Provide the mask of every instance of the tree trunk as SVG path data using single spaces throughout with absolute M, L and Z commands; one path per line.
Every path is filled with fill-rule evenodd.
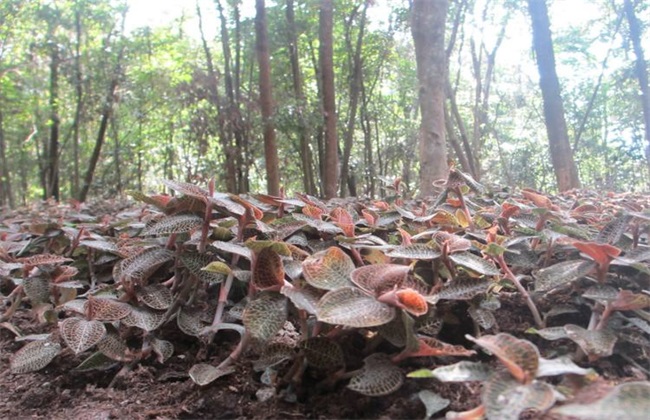
M 580 182 L 571 147 L 569 142 L 559 81 L 556 73 L 554 53 L 547 7 L 545 0 L 528 0 L 528 7 L 532 22 L 533 44 L 540 77 L 540 86 L 543 98 L 545 120 L 549 142 L 551 158 L 556 178 L 558 189 L 562 191 L 580 187 Z
M 644 57 L 644 52 L 641 43 L 641 28 L 635 13 L 633 3 L 629 0 L 624 0 L 624 7 L 630 30 L 630 35 L 636 57 L 635 70 L 640 86 L 642 107 L 645 130 L 645 138 L 647 143 L 645 152 L 649 171 L 650 171 L 650 88 L 648 82 L 648 78 L 646 61 Z
M 293 0 L 286 0 L 286 15 L 288 30 L 288 51 L 292 72 L 293 88 L 295 97 L 297 104 L 296 112 L 298 116 L 298 124 L 300 151 L 300 155 L 303 178 L 303 188 L 306 193 L 312 195 L 316 195 L 316 190 L 313 167 L 313 160 L 309 138 L 309 126 L 308 121 L 305 115 L 306 103 L 303 87 L 302 76 L 299 63 L 298 50 L 298 39 L 297 39 Z
M 74 73 L 74 78 L 76 103 L 72 131 L 73 140 L 72 144 L 73 150 L 73 173 L 71 185 L 71 196 L 76 197 L 79 191 L 79 183 L 80 179 L 79 166 L 79 154 L 80 128 L 83 109 L 83 82 L 81 62 L 81 47 L 82 39 L 81 12 L 79 2 L 75 1 L 75 31 L 76 35 L 75 44 Z
M 320 41 L 319 54 L 323 100 L 323 109 L 325 129 L 324 178 L 324 194 L 326 198 L 332 198 L 337 195 L 338 173 L 338 148 L 336 128 L 337 122 L 337 118 L 335 106 L 335 95 L 333 61 L 333 0 L 321 0 L 320 5 L 319 28 L 319 37 Z
M 256 14 L 255 21 L 256 43 L 256 49 L 259 68 L 259 81 L 260 97 L 259 99 L 263 122 L 264 151 L 267 179 L 267 193 L 271 195 L 279 196 L 280 192 L 280 185 L 279 166 L 273 119 L 273 101 L 270 68 L 270 62 L 265 5 L 265 0 L 256 0 Z
M 59 47 L 56 41 L 50 39 L 51 47 L 50 78 L 50 96 L 49 94 L 50 116 L 49 120 L 50 128 L 50 132 L 49 143 L 45 157 L 47 161 L 45 169 L 45 177 L 44 200 L 53 197 L 57 202 L 60 198 L 59 193 L 59 130 L 60 124 L 59 113 L 59 68 L 60 62 L 59 51 Z
M 414 0 L 412 4 L 412 19 L 411 26 L 415 49 L 417 72 L 419 87 L 418 93 L 421 116 L 419 135 L 419 152 L 420 168 L 419 183 L 421 196 L 429 196 L 434 194 L 434 182 L 446 179 L 448 170 L 447 161 L 444 114 L 445 85 L 446 75 L 446 59 L 444 38 L 446 17 L 448 8 L 448 0 Z
M 7 149 L 4 133 L 4 123 L 2 110 L 0 110 L 0 163 L 2 168 L 0 172 L 0 206 L 8 205 L 10 208 L 14 208 L 14 203 L 11 188 L 11 181 L 6 153 Z
M 348 188 L 348 181 L 350 170 L 349 162 L 354 139 L 354 134 L 356 123 L 356 116 L 362 80 L 362 62 L 361 55 L 362 43 L 365 32 L 366 13 L 369 3 L 367 0 L 364 4 L 360 17 L 358 33 L 354 49 L 352 47 L 352 42 L 350 34 L 350 28 L 352 25 L 352 18 L 347 26 L 346 35 L 346 41 L 349 53 L 352 57 L 350 73 L 349 98 L 348 114 L 343 144 L 343 153 L 341 167 L 341 196 L 356 195 Z
M 231 192 L 237 192 L 237 187 L 235 160 L 229 153 L 231 149 L 230 141 L 225 128 L 224 119 L 221 115 L 223 110 L 218 90 L 218 80 L 217 73 L 214 67 L 212 55 L 203 31 L 202 17 L 201 10 L 197 0 L 196 8 L 199 21 L 199 28 L 203 47 L 206 59 L 209 82 L 210 101 L 217 111 L 217 126 L 220 143 L 225 156 L 224 165 L 226 169 L 224 179 L 226 191 Z

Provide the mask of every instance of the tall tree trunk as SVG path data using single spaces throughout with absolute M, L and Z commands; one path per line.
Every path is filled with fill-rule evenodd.
M 324 158 L 325 162 L 324 175 L 324 194 L 326 198 L 332 198 L 337 195 L 338 173 L 338 148 L 336 128 L 337 122 L 337 117 L 335 105 L 334 71 L 333 68 L 333 0 L 321 0 L 320 4 L 319 27 L 319 38 L 320 42 L 319 53 L 323 99 L 323 109 L 325 128 L 325 151 Z
M 47 199 L 51 197 L 58 201 L 60 199 L 59 190 L 59 129 L 60 125 L 59 110 L 59 70 L 60 60 L 58 43 L 53 39 L 51 39 L 50 84 L 50 93 L 49 97 L 50 113 L 49 123 L 50 125 L 50 132 L 49 143 L 46 154 L 45 186 L 44 191 L 44 198 Z
M 540 77 L 540 87 L 542 92 L 544 112 L 551 157 L 557 183 L 558 189 L 562 191 L 581 187 L 577 169 L 568 137 L 560 86 L 556 71 L 549 17 L 545 0 L 528 0 L 528 7 L 532 22 L 533 44 Z
M 270 68 L 270 62 L 265 4 L 264 0 L 256 0 L 256 14 L 255 21 L 256 43 L 256 50 L 259 67 L 259 73 L 260 105 L 263 121 L 264 151 L 267 180 L 267 192 L 271 195 L 279 196 L 280 192 L 280 185 L 279 166 L 273 119 L 273 101 Z
M 346 36 L 346 41 L 349 53 L 352 57 L 351 62 L 349 92 L 349 102 L 347 119 L 343 142 L 343 153 L 341 167 L 341 196 L 344 197 L 349 194 L 353 195 L 356 194 L 348 189 L 348 181 L 350 170 L 349 162 L 354 139 L 354 134 L 356 123 L 356 116 L 362 80 L 362 67 L 361 50 L 365 29 L 366 14 L 369 3 L 367 0 L 364 4 L 359 21 L 359 27 L 356 42 L 353 49 L 350 31 L 352 25 L 352 17 L 347 25 Z
M 216 70 L 215 70 L 211 51 L 210 51 L 203 29 L 202 17 L 201 10 L 197 0 L 196 8 L 199 21 L 199 28 L 203 47 L 206 58 L 207 67 L 209 82 L 210 101 L 217 111 L 217 126 L 220 143 L 225 156 L 224 165 L 226 169 L 224 179 L 227 192 L 237 192 L 237 186 L 235 161 L 229 153 L 231 147 L 222 115 L 223 110 L 218 90 L 218 79 Z
M 7 205 L 11 208 L 15 207 L 11 188 L 11 181 L 7 158 L 7 149 L 4 131 L 3 111 L 0 108 L 0 163 L 2 168 L 0 171 L 0 206 Z
M 247 192 L 247 182 L 246 169 L 247 163 L 244 158 L 244 147 L 243 122 L 241 116 L 240 105 L 236 93 L 239 89 L 239 76 L 240 68 L 236 60 L 235 71 L 232 70 L 232 57 L 226 16 L 220 0 L 215 0 L 219 14 L 221 26 L 221 36 L 224 65 L 224 78 L 228 102 L 227 113 L 229 132 L 229 136 L 234 138 L 234 146 L 230 140 L 230 147 L 226 151 L 226 155 L 235 162 L 237 185 L 237 192 L 242 193 Z M 235 9 L 236 14 L 238 17 L 238 9 Z M 238 18 L 236 24 L 238 25 Z
M 434 194 L 434 181 L 446 179 L 448 170 L 447 161 L 444 114 L 445 85 L 446 77 L 446 59 L 444 37 L 448 4 L 447 0 L 414 0 L 412 4 L 412 19 L 411 26 L 415 49 L 419 90 L 419 101 L 421 116 L 419 135 L 419 152 L 420 168 L 419 183 L 421 196 L 429 196 Z
M 316 195 L 316 189 L 314 177 L 312 152 L 310 147 L 309 126 L 308 121 L 305 115 L 306 103 L 303 87 L 302 75 L 299 63 L 298 50 L 298 39 L 297 39 L 293 0 L 286 0 L 286 15 L 288 30 L 288 50 L 292 73 L 293 88 L 295 97 L 297 104 L 296 111 L 298 118 L 298 130 L 300 149 L 300 155 L 303 178 L 303 188 L 306 193 L 312 195 Z
M 116 90 L 122 74 L 122 61 L 125 48 L 125 44 L 124 40 L 119 40 L 120 44 L 110 81 L 101 115 L 100 124 L 94 148 L 87 168 L 82 187 L 79 194 L 78 201 L 85 202 L 87 198 L 104 142 L 106 137 L 106 133 L 113 111 Z M 122 21 L 119 37 L 121 38 L 124 33 L 125 15 L 126 11 L 124 11 L 121 17 Z
M 650 171 L 650 89 L 648 81 L 647 66 L 644 56 L 644 52 L 641 43 L 641 28 L 635 13 L 633 3 L 629 0 L 624 0 L 624 7 L 630 30 L 630 35 L 636 57 L 635 70 L 637 78 L 639 82 L 641 93 L 641 98 L 645 130 L 645 138 L 647 143 L 645 152 L 649 171 Z
M 75 43 L 74 73 L 75 95 L 76 102 L 74 118 L 72 128 L 72 132 L 73 140 L 72 144 L 73 152 L 73 173 L 71 185 L 71 196 L 76 197 L 79 191 L 79 183 L 80 179 L 79 166 L 79 153 L 80 131 L 81 122 L 83 107 L 83 82 L 81 62 L 81 49 L 82 37 L 81 14 L 80 5 L 77 0 L 75 3 L 75 32 L 76 36 Z

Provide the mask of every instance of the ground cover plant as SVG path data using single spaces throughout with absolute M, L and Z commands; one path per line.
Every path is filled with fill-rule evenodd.
M 74 410 L 60 413 L 146 417 L 353 417 L 552 418 L 608 418 L 624 412 L 627 418 L 644 418 L 649 407 L 650 261 L 649 233 L 650 201 L 643 196 L 575 191 L 552 197 L 536 191 L 490 191 L 453 167 L 436 200 L 406 200 L 398 180 L 387 187 L 391 194 L 382 201 L 345 199 L 323 202 L 312 196 L 231 195 L 214 192 L 214 184 L 197 185 L 171 180 L 162 181 L 170 194 L 130 193 L 136 204 L 56 205 L 52 203 L 4 215 L 0 225 L 1 330 L 3 378 L 2 415 L 51 415 L 65 393 Z M 49 395 L 40 404 L 34 395 Z M 112 406 L 121 397 L 126 403 Z

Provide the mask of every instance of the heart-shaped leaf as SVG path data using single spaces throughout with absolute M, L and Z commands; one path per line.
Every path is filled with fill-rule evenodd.
M 266 341 L 273 337 L 283 326 L 287 318 L 287 299 L 279 293 L 275 292 L 261 292 L 247 304 L 243 314 L 243 324 L 252 337 L 261 341 Z
M 193 382 L 200 386 L 205 386 L 219 378 L 226 375 L 233 373 L 236 369 L 232 366 L 222 369 L 220 369 L 211 365 L 205 364 L 196 364 L 189 370 L 189 375 Z
M 204 328 L 204 325 L 201 320 L 201 311 L 197 309 L 186 308 L 182 308 L 177 315 L 177 324 L 179 328 L 183 332 L 188 335 L 197 337 L 200 336 Z
M 364 368 L 360 373 L 353 377 L 347 387 L 364 395 L 371 396 L 380 396 L 387 395 L 397 390 L 403 383 L 404 377 L 400 368 L 394 365 L 386 355 L 381 353 L 375 353 L 364 359 Z
M 600 420 L 608 420 L 621 418 L 633 420 L 643 420 L 647 419 L 650 412 L 650 382 L 630 382 L 621 384 L 617 386 L 605 397 L 591 404 L 569 404 L 553 409 L 552 413 L 579 419 Z
M 133 357 L 129 350 L 129 349 L 124 340 L 120 337 L 116 331 L 110 329 L 107 333 L 97 344 L 97 350 L 112 360 L 122 362 L 128 362 L 133 360 Z
M 137 290 L 136 295 L 140 301 L 150 308 L 160 310 L 166 310 L 171 306 L 173 299 L 172 293 L 169 288 L 161 284 L 151 284 Z
M 502 362 L 516 380 L 523 384 L 529 384 L 536 376 L 539 364 L 539 352 L 536 346 L 528 341 L 516 338 L 509 334 L 505 333 L 501 333 L 496 335 L 485 335 L 479 338 L 466 335 L 467 340 L 472 341 L 493 354 Z
M 141 253 L 122 261 L 116 266 L 119 274 L 116 278 L 126 278 L 142 282 L 157 270 L 163 264 L 171 260 L 174 256 L 173 252 L 165 248 L 154 247 L 146 250 Z
M 286 343 L 272 343 L 266 346 L 265 346 L 259 358 L 254 363 L 253 367 L 256 372 L 260 372 L 277 365 L 287 360 L 292 360 L 295 356 L 295 349 Z
M 83 352 L 96 344 L 106 335 L 106 329 L 104 324 L 98 321 L 89 321 L 79 318 L 68 318 L 60 322 L 59 327 L 61 335 L 68 346 L 76 354 Z
M 84 305 L 84 312 L 88 314 L 89 318 L 97 321 L 108 322 L 112 322 L 120 320 L 126 317 L 130 313 L 132 309 L 129 304 L 112 299 L 106 298 L 95 298 L 90 296 Z
M 302 261 L 304 279 L 312 286 L 320 289 L 333 290 L 350 285 L 350 274 L 355 268 L 353 261 L 347 254 L 337 247 L 331 247 L 324 251 L 320 251 Z
M 157 311 L 141 307 L 133 307 L 131 313 L 121 321 L 126 325 L 129 326 L 137 327 L 149 332 L 154 330 L 161 326 L 165 319 L 165 311 Z
M 319 321 L 340 325 L 362 328 L 377 326 L 390 322 L 394 318 L 396 313 L 395 308 L 379 301 L 356 288 L 350 287 L 345 287 L 326 293 L 320 300 L 317 307 L 317 317 Z
M 321 297 L 323 292 L 309 285 L 298 288 L 290 285 L 286 285 L 281 288 L 280 293 L 289 298 L 294 305 L 299 309 L 304 310 L 311 315 L 316 315 L 318 302 Z
M 486 293 L 489 287 L 493 284 L 490 280 L 482 278 L 476 279 L 465 277 L 461 277 L 447 283 L 438 293 L 426 297 L 427 301 L 433 304 L 437 303 L 440 300 L 469 300 L 478 295 Z
M 173 355 L 174 351 L 174 345 L 170 341 L 158 339 L 159 338 L 151 337 L 150 341 L 152 348 L 157 357 L 158 363 L 164 363 Z
M 47 340 L 41 341 L 33 341 L 27 344 L 14 354 L 10 360 L 10 368 L 12 373 L 16 374 L 32 372 L 39 370 L 48 365 L 61 351 L 61 344 Z

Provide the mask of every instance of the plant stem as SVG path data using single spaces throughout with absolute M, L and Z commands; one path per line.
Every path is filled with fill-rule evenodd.
M 534 318 L 537 328 L 544 328 L 544 322 L 537 308 L 530 295 L 525 288 L 521 285 L 520 281 L 516 278 L 508 266 L 504 259 L 503 255 L 498 255 L 500 256 L 494 257 L 503 271 L 507 279 L 511 281 L 526 300 L 527 305 L 529 308 Z

